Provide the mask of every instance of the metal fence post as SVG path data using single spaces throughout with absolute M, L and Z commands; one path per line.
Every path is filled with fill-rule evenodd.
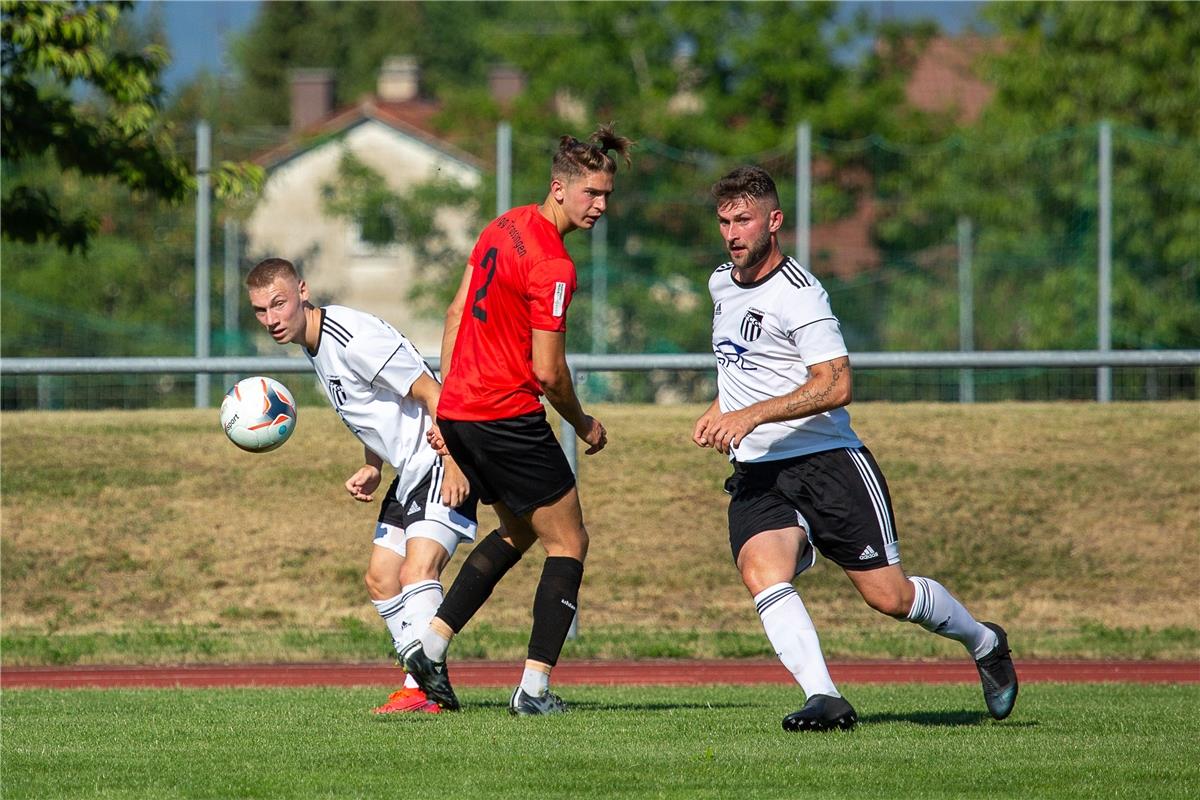
M 210 215 L 209 203 L 210 197 L 211 130 L 207 121 L 200 121 L 196 127 L 197 145 L 196 167 L 197 189 L 195 233 L 195 353 L 198 358 L 207 358 L 210 354 L 210 297 L 211 287 L 209 255 Z M 195 378 L 195 407 L 204 408 L 209 406 L 210 377 L 208 373 L 196 373 Z
M 972 271 L 972 222 L 967 216 L 960 216 L 958 220 L 958 277 L 959 299 L 959 343 L 961 352 L 973 352 L 973 294 Z M 973 370 L 966 368 L 959 372 L 959 400 L 963 403 L 974 403 L 974 389 Z
M 797 128 L 797 152 L 796 175 L 797 196 L 796 219 L 796 257 L 804 268 L 811 269 L 810 252 L 811 204 L 811 124 L 803 121 Z
M 502 120 L 497 127 L 497 202 L 496 216 L 500 215 L 511 208 L 512 149 L 512 134 L 511 123 Z
M 234 346 L 239 330 L 239 303 L 241 294 L 239 262 L 240 262 L 239 231 L 238 221 L 233 216 L 227 216 L 224 225 L 224 294 L 223 325 L 225 336 L 224 354 L 228 356 L 237 355 L 234 351 Z M 224 382 L 225 389 L 231 386 L 235 378 L 233 374 L 226 374 Z
M 1099 197 L 1098 288 L 1098 351 L 1105 352 L 1111 350 L 1111 316 L 1112 266 L 1111 262 L 1112 234 L 1112 138 L 1111 123 L 1105 119 L 1099 125 Z M 1112 401 L 1111 368 L 1104 366 L 1097 369 L 1097 401 L 1102 402 Z

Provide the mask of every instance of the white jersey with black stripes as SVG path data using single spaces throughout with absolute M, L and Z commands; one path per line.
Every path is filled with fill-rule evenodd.
M 729 412 L 790 393 L 809 380 L 809 366 L 848 355 L 837 318 L 833 314 L 827 293 L 814 275 L 787 256 L 774 269 L 753 284 L 740 284 L 733 279 L 733 265 L 727 262 L 716 269 L 708 282 L 713 304 L 713 349 L 717 359 L 719 401 L 722 412 Z M 773 461 L 841 447 L 858 447 L 862 444 L 850 426 L 848 411 L 840 409 L 788 421 L 762 424 L 744 438 L 730 456 L 740 462 Z
M 413 384 L 423 374 L 433 374 L 413 344 L 388 323 L 372 315 L 345 306 L 329 305 L 321 308 L 321 329 L 316 351 L 305 351 L 332 406 L 346 425 L 363 444 L 393 466 L 399 480 L 396 496 L 405 499 L 430 471 L 438 457 L 424 437 L 433 423 L 424 406 L 408 394 Z

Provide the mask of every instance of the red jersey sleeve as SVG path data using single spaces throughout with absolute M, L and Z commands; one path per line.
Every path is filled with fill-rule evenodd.
M 577 287 L 575 266 L 569 258 L 553 258 L 539 262 L 530 270 L 528 278 L 528 295 L 531 328 L 553 332 L 566 332 L 566 313 Z

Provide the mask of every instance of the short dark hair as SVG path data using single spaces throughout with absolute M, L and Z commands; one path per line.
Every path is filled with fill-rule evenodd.
M 245 280 L 245 284 L 248 289 L 257 289 L 268 288 L 278 277 L 289 277 L 299 281 L 300 277 L 298 272 L 293 263 L 285 259 L 272 257 L 262 260 L 252 268 Z
M 754 202 L 765 201 L 770 205 L 772 210 L 780 208 L 778 193 L 774 182 L 767 170 L 754 166 L 741 166 L 731 171 L 715 183 L 711 190 L 718 206 L 740 199 Z
M 632 163 L 629 152 L 635 143 L 631 140 L 615 133 L 613 123 L 601 126 L 589 136 L 587 141 L 581 141 L 570 135 L 561 136 L 558 150 L 553 158 L 551 174 L 552 178 L 563 178 L 578 177 L 591 173 L 602 171 L 613 175 L 617 170 L 617 163 L 608 153 L 611 149 L 624 158 L 627 167 Z

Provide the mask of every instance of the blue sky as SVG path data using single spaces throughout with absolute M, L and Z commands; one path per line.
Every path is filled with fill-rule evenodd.
M 220 71 L 228 37 L 245 30 L 253 20 L 260 4 L 259 0 L 145 0 L 138 4 L 141 13 L 152 7 L 161 7 L 173 60 L 163 75 L 165 84 L 170 90 L 203 69 L 213 73 Z M 862 2 L 847 2 L 840 4 L 846 16 L 863 7 L 876 18 L 887 17 L 896 19 L 931 18 L 937 20 L 948 32 L 957 32 L 973 20 L 981 2 L 935 2 L 928 0 L 869 0 Z

